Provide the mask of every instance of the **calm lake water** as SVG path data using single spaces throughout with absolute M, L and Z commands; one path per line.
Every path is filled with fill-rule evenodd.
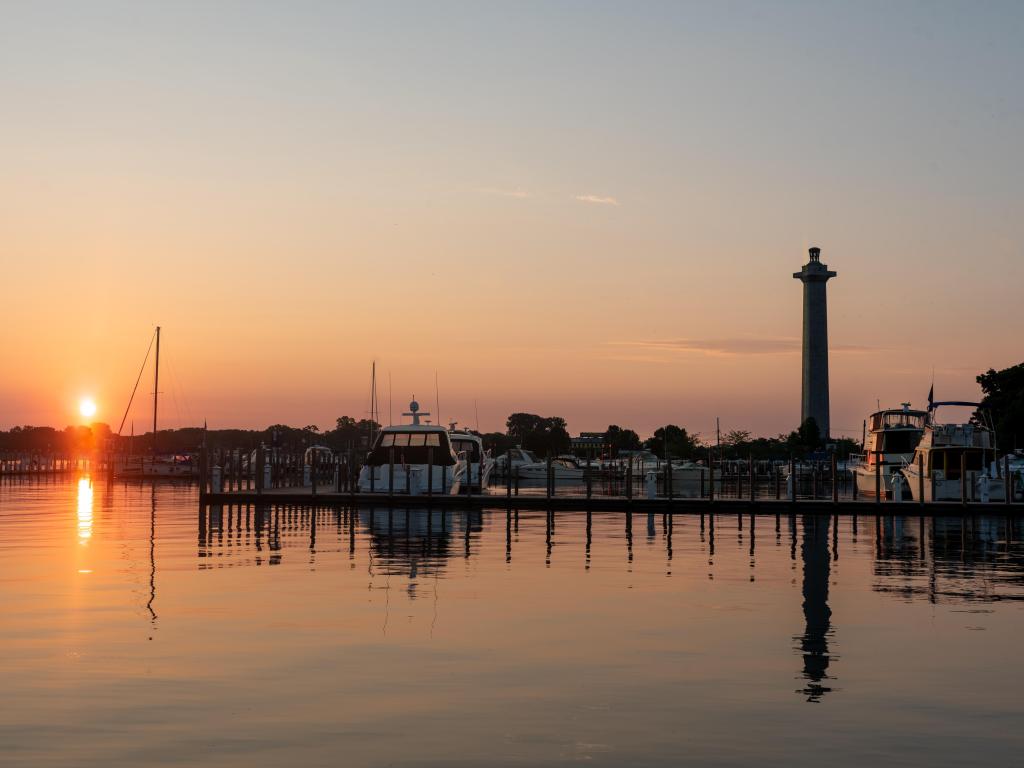
M 222 510 L 201 521 L 194 488 L 113 484 L 84 479 L 0 485 L 0 681 L 0 762 L 6 765 L 418 766 L 599 764 L 623 765 L 1011 765 L 1022 761 L 1024 583 L 1023 525 L 1002 517 L 926 520 L 910 517 L 681 516 L 602 514 L 526 512 L 449 513 L 268 509 L 262 525 L 243 509 Z

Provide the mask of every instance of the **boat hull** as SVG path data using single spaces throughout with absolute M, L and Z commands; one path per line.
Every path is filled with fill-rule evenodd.
M 673 468 L 671 475 L 671 489 L 673 497 L 684 498 L 699 498 L 708 492 L 708 484 L 709 470 L 704 467 Z
M 457 495 L 464 490 L 465 467 L 461 464 L 453 466 L 404 465 L 396 464 L 372 467 L 363 465 L 358 478 L 357 486 L 360 493 L 400 494 L 411 495 Z
M 547 466 L 534 466 L 526 465 L 518 468 L 517 473 L 519 477 L 523 479 L 542 480 L 548 476 Z M 585 476 L 585 470 L 581 469 L 573 469 L 561 467 L 552 467 L 551 472 L 556 480 L 582 480 Z
M 494 469 L 495 463 L 493 459 L 486 459 L 482 464 L 479 462 L 472 463 L 463 482 L 463 491 L 466 485 L 471 488 L 474 492 L 479 492 L 489 487 L 490 477 Z
M 858 466 L 853 468 L 854 481 L 857 488 L 858 497 L 872 498 L 876 497 L 876 476 L 873 468 L 865 466 Z M 883 466 L 880 475 L 880 482 L 881 488 L 880 495 L 882 499 L 891 499 L 893 495 L 892 488 L 892 481 L 894 476 L 902 476 L 901 470 L 895 466 Z
M 904 469 L 902 473 L 904 481 L 904 494 L 916 502 L 961 502 L 964 494 L 960 479 L 940 479 L 924 477 L 923 487 L 916 469 Z M 1002 478 L 985 478 L 979 473 L 970 473 L 966 489 L 966 502 L 1004 502 L 1006 497 L 1006 484 Z M 987 479 L 987 493 L 984 488 Z
M 160 461 L 129 462 L 122 466 L 115 469 L 114 476 L 119 479 L 191 479 L 197 477 L 198 473 L 194 464 L 189 463 Z

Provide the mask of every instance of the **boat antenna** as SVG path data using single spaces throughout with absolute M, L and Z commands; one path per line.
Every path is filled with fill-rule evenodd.
M 127 407 L 118 430 L 118 436 L 120 436 L 122 432 L 124 424 L 127 419 L 131 406 L 147 362 L 148 362 L 148 357 L 151 352 L 155 336 L 151 338 L 150 343 L 141 368 L 140 370 Z
M 393 426 L 392 393 L 392 379 L 391 372 L 389 369 L 388 376 L 388 386 L 389 408 L 389 426 Z
M 377 421 L 381 419 L 380 411 L 379 396 L 377 388 L 376 380 L 375 375 L 375 368 L 374 370 L 374 391 L 373 395 L 374 399 L 374 403 L 377 416 Z
M 376 385 L 375 364 L 375 360 L 373 360 L 371 368 L 371 382 L 370 405 L 369 443 L 372 445 L 374 436 L 375 412 L 376 403 L 375 402 Z
M 476 420 L 476 430 L 479 434 L 480 430 L 479 413 L 478 407 L 478 403 L 476 399 L 474 399 L 474 405 Z
M 435 416 L 437 423 L 442 424 L 441 412 L 439 404 L 439 396 L 438 373 L 435 368 L 435 401 L 436 411 Z
M 155 459 L 157 452 L 157 416 L 159 385 L 160 336 L 161 327 L 157 325 L 156 329 L 155 344 L 156 344 L 155 357 L 153 413 L 153 437 L 152 448 L 153 458 Z

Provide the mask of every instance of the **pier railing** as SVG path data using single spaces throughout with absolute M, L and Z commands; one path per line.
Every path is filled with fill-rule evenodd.
M 1 452 L 0 457 L 0 476 L 8 477 L 21 476 L 40 476 L 74 474 L 89 471 L 93 465 L 92 459 L 64 454 L 57 454 L 42 452 Z
M 912 503 L 912 495 L 904 480 L 895 494 L 877 464 L 872 492 L 860 492 L 852 471 L 832 457 L 825 461 L 731 461 L 681 465 L 630 459 L 605 463 L 582 461 L 582 470 L 567 472 L 548 458 L 546 476 L 525 478 L 515 471 L 492 475 L 489 484 L 481 490 L 478 465 L 469 465 L 460 496 L 530 501 L 545 500 L 668 501 L 810 502 Z M 411 488 L 393 457 L 371 494 L 359 493 L 358 478 L 366 451 L 349 450 L 329 455 L 314 451 L 291 451 L 261 447 L 251 451 L 204 451 L 200 458 L 200 484 L 202 497 L 301 496 L 322 496 L 324 501 L 368 496 L 373 498 L 444 497 L 443 488 Z M 999 474 L 1009 478 L 1010 493 L 992 504 L 1021 502 L 1021 478 L 1003 465 Z M 962 504 L 986 501 L 978 496 L 976 477 L 969 472 L 962 475 Z M 915 503 L 922 503 L 923 494 L 918 492 Z

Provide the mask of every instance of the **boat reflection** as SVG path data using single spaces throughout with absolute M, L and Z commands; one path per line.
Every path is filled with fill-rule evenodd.
M 930 602 L 988 602 L 1000 600 L 1024 600 L 1024 552 L 1021 547 L 1022 520 L 1011 517 L 875 517 L 874 590 L 906 600 L 924 599 Z
M 634 549 L 644 548 L 643 568 L 649 567 L 651 553 L 658 553 L 666 577 L 693 578 L 695 562 L 706 563 L 706 578 L 714 580 L 716 571 L 734 578 L 740 553 L 752 583 L 759 558 L 769 560 L 763 567 L 776 568 L 778 557 L 787 558 L 798 570 L 803 629 L 793 636 L 793 651 L 800 661 L 797 693 L 810 702 L 820 702 L 836 688 L 836 636 L 829 596 L 841 547 L 849 548 L 852 557 L 871 559 L 874 578 L 871 589 L 905 600 L 956 601 L 1024 599 L 1024 557 L 1020 520 L 1005 518 L 836 517 L 824 515 L 642 515 L 637 524 L 646 536 L 633 538 L 634 513 L 532 513 L 525 515 L 526 535 L 520 542 L 520 512 L 500 510 L 476 512 L 392 508 L 336 509 L 282 506 L 215 508 L 199 515 L 199 567 L 277 564 L 304 551 L 311 567 L 319 556 L 346 555 L 353 562 L 365 559 L 370 575 L 401 578 L 410 599 L 417 599 L 418 584 L 444 578 L 446 569 L 458 560 L 499 557 L 509 569 L 520 560 L 550 566 L 571 556 L 585 572 L 590 570 L 599 552 L 601 568 L 634 573 Z M 755 536 L 756 529 L 771 531 L 774 516 L 774 535 Z

